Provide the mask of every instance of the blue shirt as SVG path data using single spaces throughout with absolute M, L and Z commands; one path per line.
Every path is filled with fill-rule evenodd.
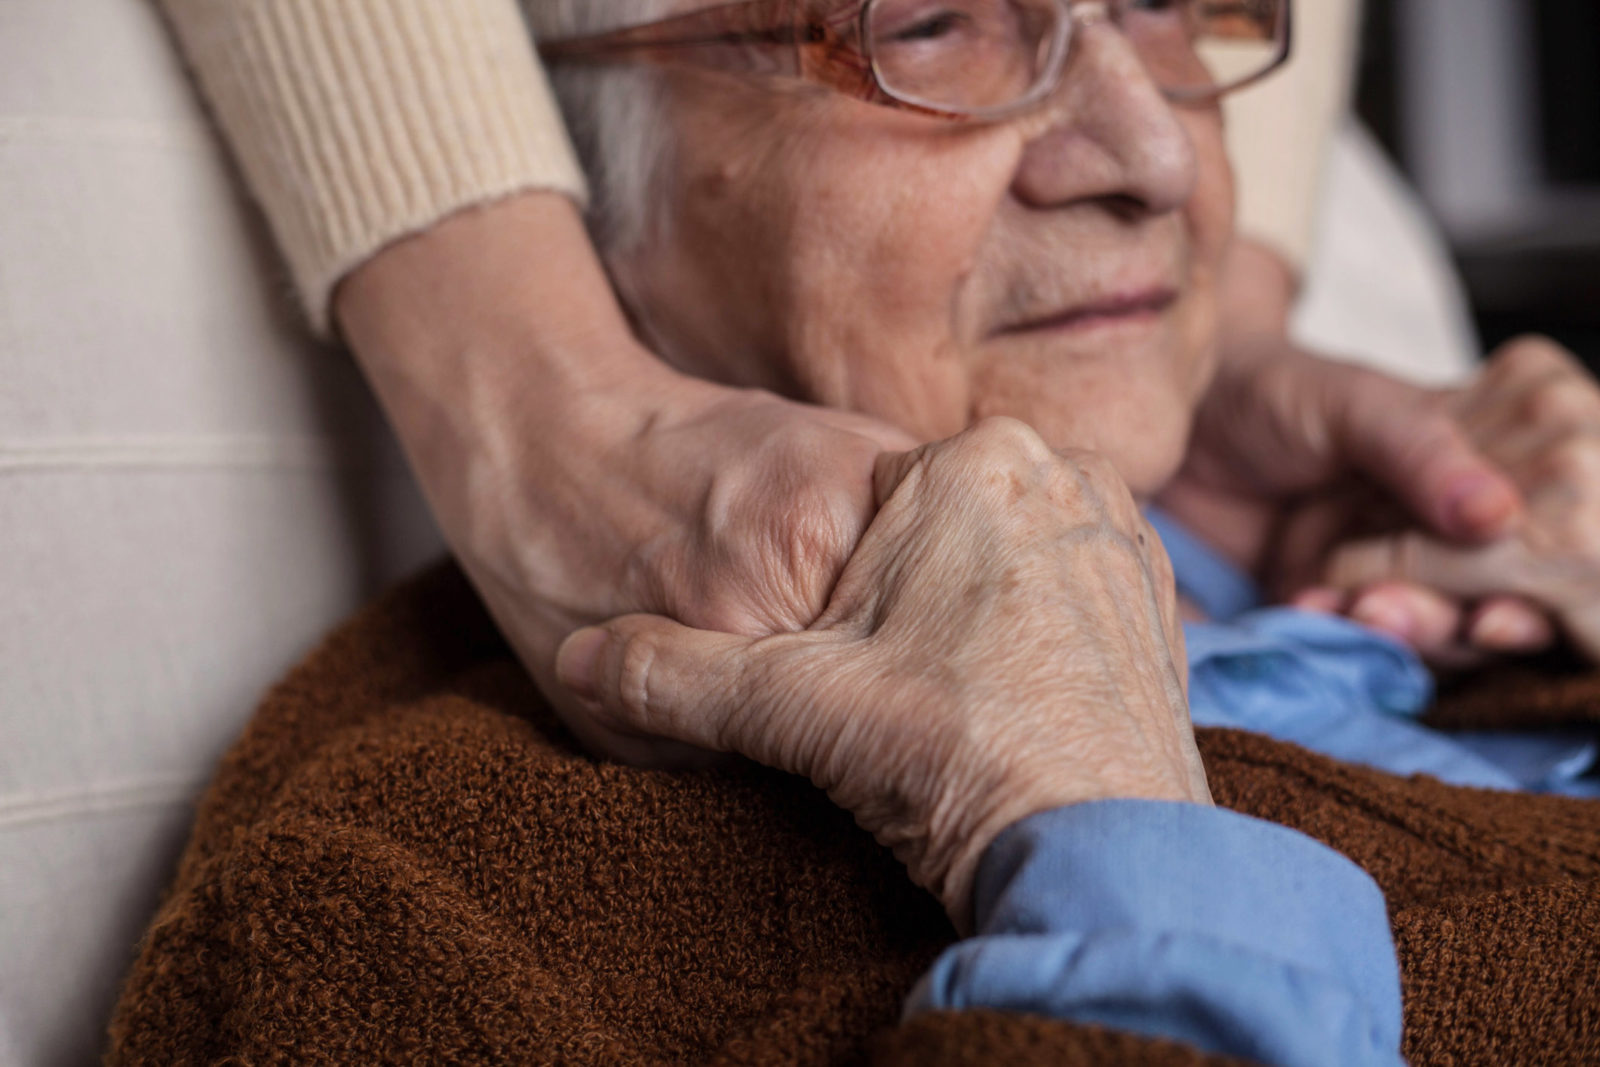
M 1459 786 L 1600 796 L 1600 780 L 1591 775 L 1599 746 L 1593 731 L 1520 734 L 1506 732 L 1440 733 L 1414 721 L 1433 701 L 1433 679 L 1409 647 L 1349 620 L 1284 608 L 1261 608 L 1259 594 L 1249 579 L 1168 517 L 1153 510 L 1148 515 L 1172 558 L 1178 587 L 1210 620 L 1184 626 L 1190 673 L 1190 710 L 1194 725 L 1252 730 L 1339 759 L 1405 776 L 1422 772 Z
M 906 1013 L 984 1007 L 1037 1014 L 1186 1042 L 1203 1050 L 1294 1067 L 1398 1066 L 1402 1021 L 1399 971 L 1381 891 L 1364 871 L 1337 853 L 1295 831 L 1217 808 L 1121 799 L 1070 806 L 1025 819 L 1000 836 L 984 855 L 974 897 L 978 934 L 944 952 L 909 997 Z
M 1021 821 L 996 840 L 984 856 L 974 897 L 978 935 L 945 951 L 908 999 L 907 1012 L 978 1007 L 1029 1012 L 1183 1041 L 1205 1050 L 1275 1064 L 1399 1065 L 1402 1017 L 1398 968 L 1381 892 L 1350 860 L 1293 831 L 1216 808 L 1135 801 L 1108 801 L 1063 808 Z M 1593 735 L 1438 734 L 1414 721 L 1432 698 L 1432 678 L 1408 648 L 1350 621 L 1284 609 L 1263 609 L 1253 583 L 1167 517 L 1150 514 L 1172 559 L 1179 587 L 1211 620 L 1186 626 L 1194 723 L 1254 730 L 1339 758 L 1401 774 L 1424 773 L 1461 785 L 1596 795 Z

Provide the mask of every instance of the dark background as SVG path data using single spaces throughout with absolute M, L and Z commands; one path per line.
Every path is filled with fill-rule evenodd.
M 1552 334 L 1600 368 L 1600 0 L 1367 0 L 1357 98 L 1361 115 L 1416 184 L 1443 227 L 1465 278 L 1483 340 L 1490 345 L 1522 331 Z M 1474 161 L 1508 159 L 1515 165 L 1474 167 Z

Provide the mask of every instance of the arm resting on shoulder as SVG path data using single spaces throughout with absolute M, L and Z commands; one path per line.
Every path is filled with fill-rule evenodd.
M 384 405 L 446 536 L 518 652 L 578 733 L 594 747 L 636 762 L 680 762 L 695 754 L 597 729 L 555 684 L 550 661 L 561 638 L 584 623 L 634 611 L 663 612 L 697 625 L 754 634 L 802 628 L 814 619 L 872 512 L 872 464 L 884 447 L 909 447 L 904 435 L 876 421 L 695 381 L 673 372 L 634 340 L 577 213 L 585 187 L 515 0 L 161 0 L 213 112 L 277 237 L 312 322 L 325 333 L 336 320 Z
M 544 190 L 584 201 L 586 185 L 515 0 L 159 0 L 197 81 L 287 261 L 309 318 L 322 333 L 330 329 L 333 290 L 342 278 L 385 246 L 403 237 L 421 232 L 456 211 L 523 191 Z

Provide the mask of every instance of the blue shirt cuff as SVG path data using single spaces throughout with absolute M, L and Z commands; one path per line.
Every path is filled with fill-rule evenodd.
M 1399 972 L 1383 896 L 1370 877 L 1346 858 L 1296 831 L 1220 809 L 1172 803 L 1120 800 L 1069 806 L 1022 820 L 994 842 L 981 864 L 974 901 L 979 934 L 945 951 L 911 994 L 906 1013 L 983 1007 L 1036 1014 L 1182 1041 L 1206 1051 L 1285 1065 L 1400 1065 L 1401 1003 Z

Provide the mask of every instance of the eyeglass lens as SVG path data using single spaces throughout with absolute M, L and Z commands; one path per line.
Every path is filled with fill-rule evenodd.
M 873 0 L 863 16 L 868 48 L 882 90 L 906 102 L 961 113 L 984 113 L 1023 103 L 1047 87 L 1062 63 L 1070 35 L 1068 5 L 1060 0 Z M 1115 0 L 1108 6 L 1159 86 L 1176 97 L 1203 97 L 1239 84 L 1270 68 L 1279 55 L 1288 0 Z

